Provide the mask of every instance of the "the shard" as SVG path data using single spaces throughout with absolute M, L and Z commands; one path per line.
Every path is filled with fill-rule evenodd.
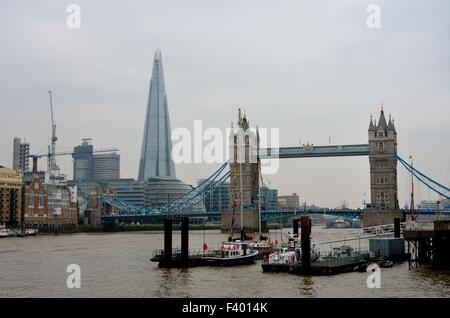
M 146 180 L 152 177 L 168 177 L 175 178 L 175 168 L 171 156 L 172 143 L 171 142 L 171 133 L 169 116 L 167 99 L 165 87 L 161 51 L 157 50 L 154 56 L 152 75 L 151 77 L 146 115 L 138 176 L 138 180 Z

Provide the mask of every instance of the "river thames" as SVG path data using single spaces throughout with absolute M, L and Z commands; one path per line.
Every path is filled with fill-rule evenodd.
M 391 268 L 381 269 L 381 289 L 369 289 L 366 284 L 368 273 L 353 272 L 331 276 L 303 276 L 284 273 L 262 273 L 259 261 L 252 265 L 225 268 L 203 267 L 184 269 L 159 269 L 157 265 L 149 260 L 154 249 L 163 248 L 163 232 L 123 232 L 117 233 L 75 234 L 54 236 L 40 235 L 36 237 L 20 238 L 6 238 L 0 240 L 0 297 L 188 297 L 368 297 L 450 297 L 450 272 L 422 268 L 410 271 L 407 262 L 395 265 Z M 361 229 L 323 229 L 319 226 L 313 226 L 313 239 L 325 240 L 337 236 L 355 236 Z M 69 275 L 66 271 L 68 264 L 78 264 L 81 269 L 81 288 L 69 289 L 66 284 L 66 280 Z M 205 235 L 207 244 L 211 247 L 217 246 L 227 238 L 217 230 L 208 230 Z M 203 241 L 203 231 L 190 231 L 190 248 L 201 248 Z M 180 232 L 174 232 L 173 242 L 175 246 L 180 244 Z

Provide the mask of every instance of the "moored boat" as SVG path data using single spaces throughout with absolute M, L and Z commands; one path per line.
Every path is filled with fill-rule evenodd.
M 27 228 L 29 229 L 25 229 L 25 235 L 28 236 L 36 236 L 38 232 L 38 229 L 37 229 Z
M 283 248 L 279 251 L 274 252 L 264 259 L 261 265 L 263 272 L 288 272 L 292 266 L 301 265 L 301 250 L 300 246 L 295 248 Z M 311 262 L 314 262 L 318 260 L 320 256 L 316 251 L 312 250 L 311 253 Z
M 271 242 L 265 241 L 262 241 L 258 242 L 250 242 L 248 243 L 248 247 L 253 250 L 257 250 L 258 252 L 258 256 L 259 258 L 263 258 L 265 256 L 269 256 L 273 251 L 273 245 Z
M 13 236 L 14 234 L 14 232 L 9 229 L 5 228 L 0 228 L 0 238 L 9 237 Z
M 220 248 L 216 249 L 202 257 L 202 261 L 207 265 L 214 266 L 233 266 L 238 265 L 249 264 L 253 263 L 256 259 L 258 255 L 258 251 L 253 249 L 249 248 L 247 243 L 237 241 L 233 242 L 223 243 Z
M 347 222 L 341 219 L 338 219 L 332 222 L 328 222 L 326 225 L 326 227 L 327 229 L 332 228 L 349 228 L 351 227 L 350 223 Z

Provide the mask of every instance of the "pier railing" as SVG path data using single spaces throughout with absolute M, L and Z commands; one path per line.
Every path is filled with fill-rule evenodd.
M 196 249 L 189 249 L 188 251 L 188 255 L 190 256 L 194 256 L 209 255 L 213 254 L 214 249 L 210 248 L 206 250 L 200 249 L 202 248 L 198 248 Z M 164 249 L 157 249 L 153 250 L 152 255 L 154 257 L 163 257 L 164 255 Z M 173 248 L 172 251 L 172 257 L 181 257 L 181 248 Z
M 434 229 L 434 222 L 408 222 L 406 226 L 406 230 L 413 231 L 433 231 Z

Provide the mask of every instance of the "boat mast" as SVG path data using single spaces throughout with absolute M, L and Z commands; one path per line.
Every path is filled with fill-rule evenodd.
M 280 246 L 283 241 L 283 235 L 282 231 L 283 227 L 282 214 L 284 212 L 280 211 Z
M 414 205 L 414 187 L 413 170 L 413 162 L 412 155 L 410 156 L 411 162 L 411 204 L 410 208 L 411 220 L 414 221 L 415 221 L 416 216 L 415 218 Z
M 258 185 L 258 204 L 259 222 L 259 237 L 261 241 L 262 234 L 262 230 L 261 221 L 262 223 L 261 216 L 261 185 L 262 181 L 261 179 L 262 177 L 261 172 L 261 168 L 259 164 Z
M 244 229 L 243 223 L 244 223 L 243 215 L 243 211 L 242 192 L 242 164 L 240 161 L 239 166 L 239 184 L 240 200 L 239 198 L 240 206 L 240 218 L 241 232 L 241 236 L 242 236 Z
M 243 233 L 244 229 L 243 207 L 242 192 L 242 160 L 243 157 L 245 161 L 245 135 L 242 126 L 241 108 L 238 109 L 239 115 L 239 121 L 238 126 L 241 128 L 238 130 L 239 134 L 237 140 L 239 153 L 238 154 L 237 159 L 239 163 L 239 193 L 240 215 L 240 221 L 241 235 L 241 239 L 245 238 L 244 237 Z

